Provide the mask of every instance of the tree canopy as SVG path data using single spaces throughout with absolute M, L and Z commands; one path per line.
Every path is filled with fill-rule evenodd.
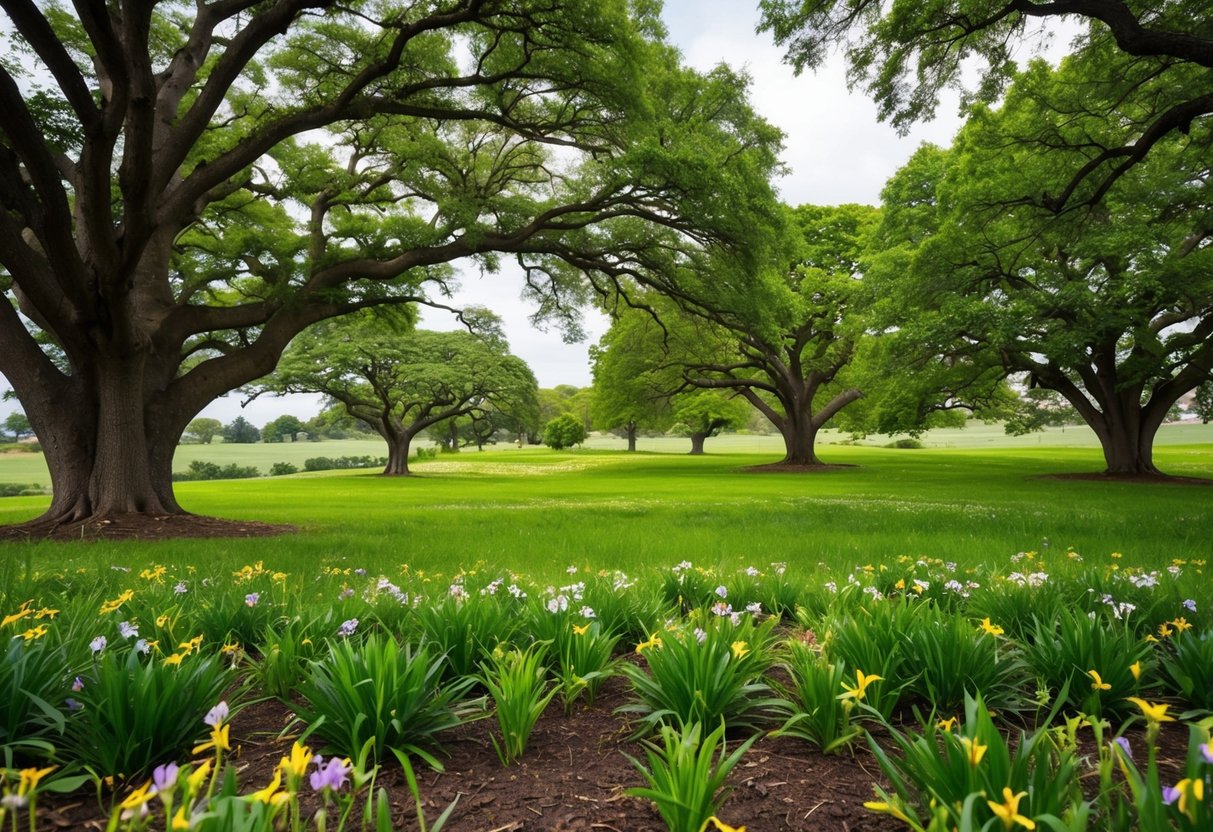
M 1114 183 L 1165 139 L 1190 132 L 1194 124 L 1213 114 L 1213 24 L 1205 0 L 1176 0 L 1164 3 L 1131 0 L 947 0 L 943 2 L 848 0 L 760 0 L 764 29 L 771 31 L 797 71 L 818 68 L 837 46 L 845 49 L 851 84 L 863 85 L 878 107 L 879 117 L 905 132 L 911 123 L 933 117 L 943 89 L 964 84 L 969 76 L 979 78 L 962 103 L 995 101 L 1016 74 L 1016 48 L 1047 43 L 1061 19 L 1086 25 L 1071 45 L 1072 61 L 1089 67 L 1082 103 L 1067 111 L 1073 123 L 1119 122 L 1129 128 L 1113 142 L 1080 140 L 1061 145 L 1054 141 L 1047 127 L 1033 137 L 1038 153 L 1068 150 L 1051 177 L 1037 191 L 1017 194 L 1057 212 L 1068 206 L 1097 203 Z
M 0 366 L 44 441 L 54 489 L 49 524 L 123 512 L 178 513 L 170 479 L 173 449 L 190 420 L 214 398 L 269 373 L 291 339 L 313 323 L 371 306 L 440 300 L 452 262 L 468 258 L 490 271 L 512 256 L 522 270 L 538 314 L 576 324 L 575 306 L 592 288 L 606 292 L 626 274 L 655 274 L 706 249 L 730 248 L 740 256 L 761 248 L 780 136 L 749 109 L 745 77 L 723 66 L 704 74 L 682 67 L 651 4 L 568 0 L 418 2 L 400 5 L 282 0 L 273 4 L 165 2 L 67 6 L 5 3 L 7 48 L 0 59 L 0 249 Z

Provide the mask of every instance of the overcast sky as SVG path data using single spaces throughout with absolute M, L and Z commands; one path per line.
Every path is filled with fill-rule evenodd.
M 878 203 L 881 186 L 925 140 L 948 145 L 959 124 L 955 104 L 942 104 L 936 121 L 918 126 L 910 136 L 900 137 L 889 126 L 877 123 L 874 105 L 860 92 L 848 94 L 842 61 L 838 56 L 818 73 L 795 77 L 768 34 L 755 34 L 758 18 L 756 0 L 666 0 L 664 15 L 671 41 L 678 46 L 689 64 L 704 71 L 723 61 L 748 71 L 752 78 L 751 99 L 759 112 L 786 133 L 784 160 L 791 173 L 777 183 L 783 199 L 790 204 Z M 539 332 L 528 322 L 529 306 L 519 298 L 522 283 L 518 274 L 505 269 L 494 275 L 465 274 L 453 305 L 478 304 L 490 307 L 503 317 L 512 350 L 532 367 L 542 388 L 563 384 L 586 386 L 591 380 L 586 348 L 606 330 L 605 320 L 588 312 L 586 343 L 564 344 L 558 331 Z M 319 411 L 319 397 L 263 397 L 241 410 L 239 397 L 233 394 L 214 403 L 202 413 L 227 422 L 240 414 L 259 426 L 285 412 L 307 418 Z M 432 329 L 450 329 L 458 325 L 446 314 L 427 309 L 421 326 Z M 0 414 L 15 407 L 15 403 L 0 402 Z

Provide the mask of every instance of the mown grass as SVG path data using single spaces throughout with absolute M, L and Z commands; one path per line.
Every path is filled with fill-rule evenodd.
M 1139 566 L 1161 568 L 1175 559 L 1208 557 L 1213 491 L 1205 487 L 1053 479 L 1048 475 L 1101 470 L 1101 456 L 1091 447 L 939 448 L 912 451 L 841 445 L 822 448 L 829 461 L 857 466 L 810 474 L 746 473 L 745 468 L 771 461 L 770 438 L 735 437 L 717 441 L 716 452 L 704 457 L 652 452 L 636 454 L 590 449 L 557 454 L 546 449 L 471 451 L 416 464 L 414 478 L 386 479 L 367 472 L 326 472 L 282 478 L 179 484 L 178 495 L 185 508 L 201 514 L 298 525 L 302 533 L 278 538 L 122 543 L 4 545 L 10 559 L 75 566 L 213 563 L 218 569 L 263 559 L 268 567 L 297 571 L 335 562 L 392 575 L 403 566 L 448 574 L 479 562 L 556 582 L 567 565 L 629 571 L 687 561 L 729 569 L 784 560 L 800 572 L 890 561 L 901 555 L 936 557 L 966 565 L 1002 564 L 1018 550 L 1078 551 L 1091 563 L 1121 552 Z M 1213 478 L 1213 445 L 1159 445 L 1156 458 L 1165 471 Z M 0 524 L 36 516 L 46 498 L 10 498 L 0 501 Z M 303 445 L 309 456 L 376 453 L 341 442 Z M 1 464 L 0 481 L 13 481 Z M 761 452 L 735 452 L 747 444 Z

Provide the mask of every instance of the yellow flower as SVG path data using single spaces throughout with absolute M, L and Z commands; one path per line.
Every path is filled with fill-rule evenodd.
M 581 636 L 586 634 L 590 628 L 591 625 L 589 623 L 582 625 L 572 625 L 572 629 L 576 635 Z
M 42 769 L 32 768 L 23 769 L 19 771 L 19 776 L 18 795 L 24 796 L 36 789 L 39 782 L 48 774 L 55 770 L 58 766 L 53 766 Z
M 1111 690 L 1111 684 L 1103 682 L 1100 674 L 1095 670 L 1093 669 L 1086 672 L 1093 680 L 1091 686 L 1093 690 L 1099 691 L 1102 690 Z
M 136 789 L 120 804 L 120 808 L 124 810 L 138 809 L 147 803 L 155 794 L 151 792 L 152 782 L 149 780 L 140 787 Z
M 1191 628 L 1193 626 L 1188 622 L 1187 622 L 1185 617 L 1178 617 L 1170 622 L 1173 626 L 1176 632 L 1183 632 Z
M 1178 807 L 1180 812 L 1194 818 L 1196 805 L 1201 803 L 1204 798 L 1204 783 L 1202 779 L 1194 779 L 1184 778 L 1177 783 L 1175 788 L 1179 795 L 1178 800 Z
M 856 668 L 857 685 L 853 688 L 843 683 L 845 693 L 840 695 L 838 698 L 844 700 L 848 699 L 863 700 L 867 686 L 876 681 L 881 681 L 884 679 L 878 675 L 866 675 L 860 670 Z
M 172 832 L 186 832 L 190 827 L 190 822 L 185 810 L 185 806 L 181 806 L 173 816 L 171 828 Z
M 4 617 L 2 621 L 0 621 L 0 627 L 5 627 L 30 615 L 33 614 L 33 610 L 25 609 L 24 608 L 15 613 Z
M 906 583 L 903 577 L 896 582 L 895 587 L 898 590 L 904 590 L 906 586 Z
M 46 635 L 48 631 L 48 627 L 45 625 L 38 625 L 37 627 L 28 629 L 22 633 L 22 637 L 27 641 L 35 640 Z
M 709 823 L 713 824 L 715 828 L 718 832 L 746 832 L 746 826 L 734 827 L 726 824 L 713 815 L 704 823 L 703 830 L 707 829 Z
M 211 739 L 198 745 L 194 748 L 192 754 L 197 755 L 203 753 L 213 748 L 217 751 L 225 751 L 230 750 L 229 735 L 230 725 L 225 724 L 213 727 L 210 734 Z
M 115 611 L 125 603 L 134 597 L 134 591 L 128 589 L 122 593 L 112 601 L 104 601 L 99 612 L 100 615 L 105 615 Z
M 959 738 L 959 739 L 966 752 L 966 756 L 970 765 L 976 767 L 979 763 L 988 749 L 988 746 L 982 745 L 978 741 L 963 737 Z
M 993 801 L 987 800 L 989 807 L 1002 822 L 1005 829 L 1010 830 L 1016 823 L 1030 830 L 1036 829 L 1036 824 L 1030 819 L 1018 813 L 1018 805 L 1027 792 L 1013 793 L 1009 787 L 1003 787 L 1003 803 L 997 803 Z
M 140 573 L 140 577 L 149 581 L 155 580 L 160 581 L 167 571 L 163 565 L 157 565 L 152 569 L 144 568 Z
M 278 767 L 294 778 L 301 778 L 304 774 L 313 757 L 311 750 L 296 740 L 292 746 L 289 757 L 282 757 Z
M 1138 697 L 1128 697 L 1127 700 L 1137 705 L 1141 710 L 1143 714 L 1150 723 L 1159 723 L 1167 721 L 1175 721 L 1174 717 L 1168 716 L 1166 713 L 1169 705 L 1161 703 L 1150 703 Z
M 641 654 L 644 650 L 661 646 L 662 641 L 658 634 L 653 634 L 648 640 L 637 645 L 635 653 Z
M 870 801 L 863 803 L 864 807 L 872 811 L 888 814 L 901 821 L 908 824 L 912 822 L 898 806 L 885 802 Z
M 1135 680 L 1135 681 L 1139 681 L 1141 676 L 1142 668 L 1140 661 L 1136 661 L 1129 668 Z
M 156 617 L 155 623 L 158 628 L 164 628 L 169 624 L 171 620 L 171 616 L 168 614 L 164 614 Z
M 209 773 L 213 762 L 208 758 L 196 769 L 190 773 L 186 780 L 188 790 L 190 794 L 196 793 Z
M 281 783 L 281 768 L 275 770 L 274 776 L 270 783 L 264 788 L 251 794 L 250 799 L 268 804 L 272 801 Z
M 53 620 L 56 615 L 59 614 L 60 610 L 49 608 L 40 608 L 35 615 L 35 619 L 49 618 Z
M 949 733 L 950 733 L 957 722 L 957 717 L 954 716 L 949 718 L 939 720 L 937 724 L 937 728 Z
M 221 654 L 230 654 L 238 652 L 241 648 L 240 643 L 230 643 L 222 646 L 220 650 Z
M 1168 622 L 1164 622 L 1159 625 L 1158 630 L 1159 635 L 1164 638 L 1169 637 L 1174 633 Z
M 175 665 L 179 666 L 186 654 L 184 653 L 175 653 L 166 657 L 164 660 L 164 665 Z
M 991 623 L 990 617 L 985 617 L 981 623 L 981 630 L 994 636 L 1000 636 L 1005 632 L 1002 627 Z
M 184 650 L 184 654 L 187 655 L 199 649 L 199 648 L 203 640 L 203 635 L 199 635 L 186 642 L 183 642 L 178 645 L 178 649 Z
M 737 660 L 745 656 L 749 651 L 747 642 L 743 641 L 736 641 L 732 643 L 731 648 L 733 655 Z

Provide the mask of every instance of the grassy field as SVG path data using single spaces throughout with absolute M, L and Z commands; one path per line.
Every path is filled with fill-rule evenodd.
M 391 574 L 403 565 L 448 573 L 482 562 L 556 580 L 568 564 L 629 571 L 681 561 L 729 568 L 784 560 L 799 569 L 843 569 L 906 555 L 936 557 L 965 564 L 1001 564 L 1021 549 L 1063 553 L 1071 546 L 1090 561 L 1123 551 L 1126 562 L 1162 568 L 1174 559 L 1209 556 L 1213 492 L 1206 488 L 1051 479 L 1048 474 L 1100 471 L 1102 458 L 1090 442 L 1065 445 L 1059 431 L 986 446 L 996 435 L 992 430 L 931 436 L 929 450 L 894 450 L 868 446 L 824 445 L 825 460 L 857 466 L 807 475 L 743 472 L 778 453 L 778 440 L 770 437 L 726 437 L 709 441 L 707 457 L 685 456 L 686 440 L 644 440 L 638 455 L 592 447 L 562 454 L 537 448 L 472 451 L 416 464 L 417 477 L 388 480 L 366 472 L 321 472 L 290 477 L 178 485 L 179 500 L 190 511 L 225 517 L 297 524 L 305 533 L 272 539 L 73 545 L 8 545 L 11 554 L 72 565 L 208 562 L 236 567 L 255 560 L 293 571 L 338 562 Z M 314 456 L 383 453 L 375 441 L 292 445 L 183 447 L 178 457 L 264 465 Z M 1206 428 L 1184 426 L 1165 430 L 1155 456 L 1164 471 L 1213 478 L 1213 434 Z M 46 498 L 0 499 L 0 524 L 37 515 Z M 29 458 L 0 458 L 0 482 L 32 481 Z

